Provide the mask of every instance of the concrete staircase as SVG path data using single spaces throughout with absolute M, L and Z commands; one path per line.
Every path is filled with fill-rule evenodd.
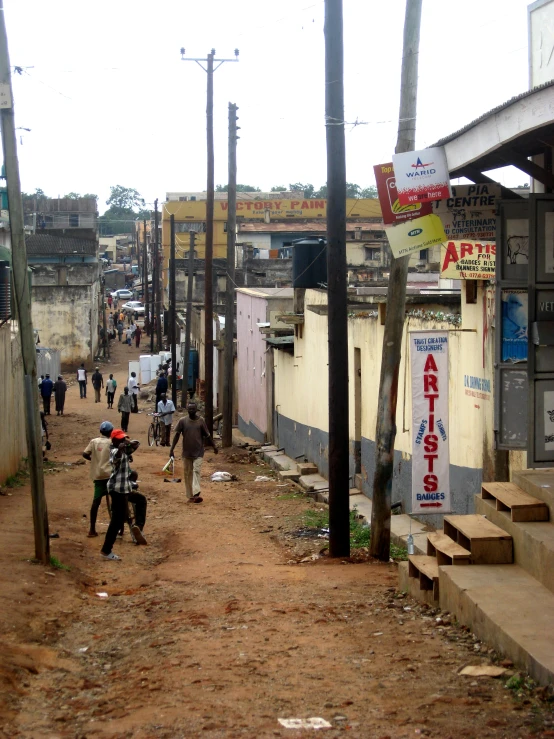
M 436 604 L 456 617 L 459 622 L 470 627 L 477 636 L 511 659 L 541 684 L 554 683 L 554 526 L 550 521 L 554 512 L 554 469 L 523 471 L 514 476 L 514 483 L 483 483 L 481 495 L 475 495 L 476 514 L 465 516 L 445 516 L 443 532 L 427 533 L 427 555 L 411 555 L 408 562 L 401 563 L 399 571 L 400 587 L 423 602 Z

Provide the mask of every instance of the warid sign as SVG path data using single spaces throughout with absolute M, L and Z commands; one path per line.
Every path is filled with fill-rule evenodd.
M 419 151 L 397 154 L 393 155 L 393 164 L 399 201 L 401 205 L 409 205 L 413 203 L 435 201 L 450 197 L 449 175 L 445 152 L 442 146 Z
M 446 241 L 446 236 L 440 218 L 435 215 L 426 215 L 421 217 L 395 226 L 386 227 L 386 233 L 392 253 L 396 258 L 408 255 L 419 250 L 428 248 Z
M 449 241 L 441 245 L 441 277 L 449 279 L 472 279 L 485 280 L 494 279 L 496 264 L 496 245 L 492 243 L 473 241 Z
M 451 507 L 450 500 L 448 422 L 448 332 L 434 331 L 415 331 L 410 333 L 410 348 L 412 385 L 412 513 L 442 513 L 449 512 Z

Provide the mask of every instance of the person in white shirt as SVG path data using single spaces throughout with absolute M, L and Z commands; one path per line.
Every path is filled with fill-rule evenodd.
M 136 372 L 131 372 L 127 385 L 129 389 L 129 394 L 131 395 L 133 403 L 133 413 L 138 413 L 138 401 L 139 385 L 136 376 Z
M 79 386 L 80 394 L 80 399 L 86 398 L 87 374 L 84 363 L 82 363 L 80 367 L 77 371 L 77 378 Z
M 132 328 L 129 326 L 130 327 L 126 329 L 126 343 L 128 344 L 129 348 L 131 347 L 133 332 Z
M 167 396 L 164 392 L 160 397 L 157 407 L 157 412 L 161 415 L 162 427 L 162 433 L 161 446 L 170 446 L 171 436 L 171 426 L 173 418 L 173 414 L 175 411 L 175 407 L 172 401 L 167 399 Z

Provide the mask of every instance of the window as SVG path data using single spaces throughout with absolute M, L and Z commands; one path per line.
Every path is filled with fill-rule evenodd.
M 419 257 L 420 261 L 428 262 L 429 260 L 429 249 L 424 249 L 419 251 Z
M 380 261 L 381 257 L 381 251 L 380 247 L 365 246 L 365 257 L 366 261 Z
M 191 221 L 189 222 L 175 222 L 175 233 L 187 233 L 191 231 L 195 231 L 197 233 L 206 233 L 206 222 L 195 222 Z

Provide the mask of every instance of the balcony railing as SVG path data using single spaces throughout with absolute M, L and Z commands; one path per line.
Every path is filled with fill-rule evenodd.
M 34 227 L 38 230 L 58 229 L 96 229 L 97 225 L 97 219 L 95 214 L 69 213 L 51 213 L 47 214 L 25 214 L 25 226 Z

